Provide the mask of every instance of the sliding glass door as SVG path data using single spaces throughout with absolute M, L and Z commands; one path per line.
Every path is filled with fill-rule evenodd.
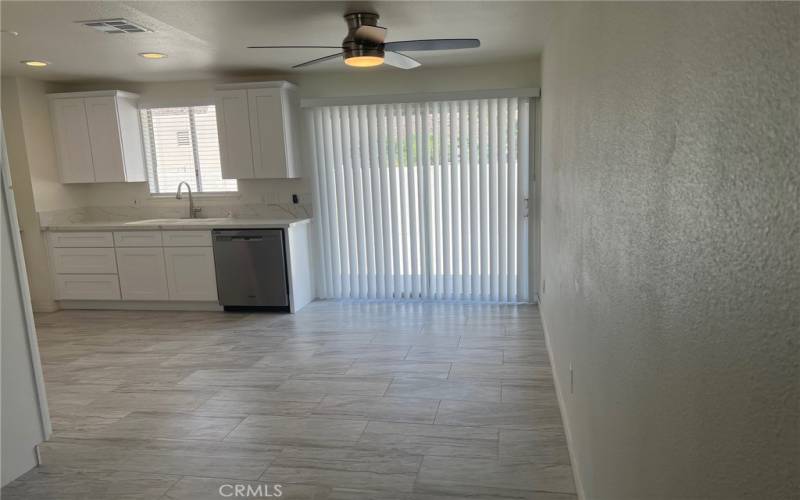
M 529 154 L 529 99 L 517 97 L 433 102 L 316 107 L 310 110 L 309 122 L 314 144 L 316 228 L 318 232 L 319 293 L 322 298 L 399 299 L 432 299 L 495 302 L 528 302 L 528 224 L 527 213 Z

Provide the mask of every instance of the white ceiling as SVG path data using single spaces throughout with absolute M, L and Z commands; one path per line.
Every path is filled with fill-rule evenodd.
M 287 73 L 292 65 L 336 52 L 329 49 L 246 49 L 246 45 L 339 45 L 346 32 L 342 14 L 359 10 L 376 11 L 381 15 L 380 24 L 389 29 L 387 40 L 474 37 L 481 38 L 481 48 L 446 52 L 410 53 L 426 66 L 469 65 L 537 57 L 543 48 L 554 7 L 550 3 L 489 1 L 479 2 L 256 2 L 224 1 L 31 2 L 3 0 L 0 4 L 0 24 L 5 31 L 17 31 L 19 36 L 2 33 L 2 74 L 54 81 L 85 80 L 157 81 L 198 79 L 234 74 Z M 150 33 L 106 34 L 84 27 L 74 21 L 123 17 L 152 29 Z M 354 71 L 337 59 L 298 71 Z M 52 65 L 44 69 L 29 68 L 18 62 L 27 59 L 45 59 Z M 136 56 L 145 51 L 166 52 L 168 59 L 152 61 Z M 403 71 L 387 68 L 381 71 Z

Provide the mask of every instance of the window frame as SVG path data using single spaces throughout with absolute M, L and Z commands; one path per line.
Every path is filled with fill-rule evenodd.
M 195 182 L 199 189 L 192 190 L 192 195 L 197 198 L 241 198 L 241 193 L 239 183 L 240 179 L 236 179 L 236 190 L 228 191 L 205 191 L 199 190 L 202 183 L 200 178 L 198 152 L 196 139 L 197 133 L 194 123 L 193 107 L 214 106 L 216 114 L 216 104 L 212 102 L 178 103 L 170 102 L 158 102 L 139 106 L 139 118 L 141 123 L 145 118 L 146 113 L 148 123 L 141 125 L 142 141 L 145 159 L 145 173 L 149 197 L 155 199 L 161 199 L 174 198 L 178 192 L 152 192 L 150 171 L 157 175 L 157 160 L 147 150 L 146 144 L 153 144 L 154 139 L 153 132 L 151 111 L 155 109 L 178 108 L 189 108 L 191 127 L 189 131 L 191 142 L 195 173 Z M 147 163 L 149 158 L 156 162 L 152 169 L 148 167 Z M 150 134 L 146 141 L 144 134 Z M 223 160 L 220 153 L 220 162 Z M 218 147 L 219 145 L 219 134 L 218 136 Z

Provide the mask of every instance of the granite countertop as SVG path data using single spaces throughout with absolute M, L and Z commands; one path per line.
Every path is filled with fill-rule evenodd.
M 163 219 L 151 219 L 135 221 L 100 221 L 55 223 L 41 227 L 44 231 L 110 231 L 133 230 L 180 230 L 203 229 L 255 229 L 288 228 L 296 225 L 308 223 L 311 219 L 307 217 L 292 219 L 267 219 L 249 218 L 245 219 L 231 218 Z

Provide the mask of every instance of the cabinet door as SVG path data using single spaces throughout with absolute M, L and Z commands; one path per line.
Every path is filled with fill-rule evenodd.
M 254 177 L 252 148 L 251 143 L 250 121 L 248 109 L 247 90 L 225 90 L 216 92 L 216 113 L 221 154 L 221 165 L 222 177 L 228 179 L 232 178 L 241 179 Z
M 250 125 L 253 149 L 253 161 L 255 177 L 262 178 L 287 178 L 287 173 L 284 133 L 283 108 L 281 99 L 281 89 L 277 88 L 248 89 Z
M 62 99 L 54 99 L 51 103 L 52 123 L 61 179 L 62 183 L 86 183 L 95 181 L 93 164 L 87 119 L 84 101 L 82 98 L 66 98 Z
M 94 170 L 95 182 L 125 182 L 125 171 L 116 102 L 115 97 L 111 96 L 91 97 L 85 99 L 85 104 Z
M 170 300 L 203 301 L 217 301 L 217 293 L 213 251 L 211 247 L 167 247 L 163 249 L 165 257 Z
M 129 248 L 116 248 L 121 295 L 124 300 L 168 300 L 168 293 L 164 257 L 162 248 L 145 248 L 129 247 Z

